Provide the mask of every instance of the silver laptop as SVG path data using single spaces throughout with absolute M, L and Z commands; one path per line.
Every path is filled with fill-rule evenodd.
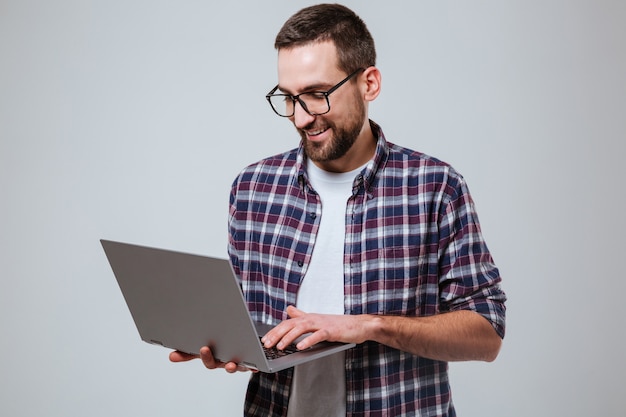
M 259 340 L 272 326 L 253 322 L 247 308 L 237 279 L 228 260 L 190 254 L 106 240 L 100 240 L 142 340 L 146 342 L 197 355 L 201 347 L 209 345 L 215 358 L 224 362 L 232 361 L 247 367 L 270 373 L 354 347 L 354 344 L 323 342 L 301 352 L 292 347 L 283 350 L 265 349 Z

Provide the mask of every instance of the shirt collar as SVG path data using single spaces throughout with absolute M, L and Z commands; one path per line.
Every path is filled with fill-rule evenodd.
M 366 165 L 365 167 L 355 179 L 353 187 L 356 191 L 362 184 L 366 190 L 370 190 L 375 182 L 376 175 L 385 164 L 388 158 L 389 152 L 389 147 L 381 128 L 378 124 L 371 120 L 369 120 L 372 131 L 377 140 L 377 144 L 374 156 Z M 304 149 L 301 144 L 297 151 L 296 168 L 298 173 L 297 178 L 300 187 L 304 192 L 306 184 L 308 184 L 308 177 L 306 171 L 305 163 L 306 157 L 304 153 Z

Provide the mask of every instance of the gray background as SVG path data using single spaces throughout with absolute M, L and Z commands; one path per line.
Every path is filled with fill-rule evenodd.
M 263 97 L 276 82 L 276 57 L 272 40 L 285 19 L 309 1 L 32 1 L 0 0 L 0 385 L 0 414 L 4 416 L 69 416 L 240 415 L 247 376 L 205 371 L 200 363 L 170 364 L 164 349 L 141 343 L 97 239 L 108 238 L 225 257 L 227 200 L 230 183 L 242 166 L 297 145 L 298 138 L 289 122 L 274 116 Z M 624 1 L 493 1 L 345 2 L 364 18 L 376 39 L 383 78 L 383 93 L 371 107 L 371 117 L 382 125 L 389 140 L 431 154 L 451 163 L 467 178 L 481 218 L 484 234 L 504 277 L 504 287 L 509 296 L 507 336 L 497 362 L 451 364 L 454 397 L 460 416 L 622 416 L 626 387 L 624 279 L 620 265 L 624 257 L 623 141 L 626 136 L 626 7 Z

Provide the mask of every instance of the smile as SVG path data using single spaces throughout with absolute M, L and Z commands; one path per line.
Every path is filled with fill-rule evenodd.
M 309 137 L 316 136 L 320 135 L 328 130 L 328 128 L 323 128 L 325 129 L 321 129 L 306 131 L 306 133 Z

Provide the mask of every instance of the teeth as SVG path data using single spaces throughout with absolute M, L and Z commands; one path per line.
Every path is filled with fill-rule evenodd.
M 324 132 L 326 130 L 324 129 L 320 129 L 322 130 L 310 131 L 307 133 L 311 136 L 315 136 L 320 134 Z

